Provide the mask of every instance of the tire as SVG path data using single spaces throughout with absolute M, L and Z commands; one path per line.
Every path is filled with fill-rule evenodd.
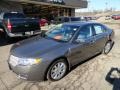
M 4 31 L 1 27 L 0 30 L 0 38 L 4 38 Z
M 11 41 L 11 37 L 9 37 L 5 32 L 5 36 L 4 37 L 6 42 L 9 43 Z
M 110 41 L 108 41 L 105 46 L 103 50 L 103 54 L 107 55 L 111 50 L 112 48 L 112 42 Z
M 64 59 L 60 59 L 54 62 L 50 66 L 47 73 L 47 78 L 49 81 L 57 81 L 61 79 L 65 76 L 68 70 L 68 65 L 67 62 Z M 59 65 L 61 65 L 59 66 Z M 60 67 L 61 66 L 61 67 Z

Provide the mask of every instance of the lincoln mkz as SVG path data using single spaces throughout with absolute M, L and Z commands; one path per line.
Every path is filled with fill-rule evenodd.
M 71 67 L 100 53 L 107 54 L 109 53 L 113 45 L 114 41 L 114 31 L 106 26 L 100 23 L 92 22 L 72 22 L 70 23 L 63 23 L 51 28 L 50 30 L 40 36 L 41 35 L 25 40 L 21 41 L 13 45 L 10 51 L 10 53 L 8 61 L 9 68 L 21 78 L 30 81 L 39 81 L 47 79 L 52 81 L 56 81 L 62 79 L 71 68 Z

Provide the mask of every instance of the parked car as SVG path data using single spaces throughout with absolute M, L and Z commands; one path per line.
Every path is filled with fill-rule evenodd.
M 46 19 L 40 19 L 40 25 L 41 27 L 49 25 L 48 24 L 48 20 Z
M 24 80 L 37 81 L 44 80 L 46 77 L 48 80 L 55 81 L 59 80 L 62 78 L 66 75 L 67 71 L 71 69 L 71 67 L 95 55 L 102 52 L 102 53 L 107 54 L 109 53 L 111 49 L 114 42 L 114 34 L 113 30 L 110 29 L 104 25 L 99 23 L 93 22 L 75 22 L 71 23 L 64 23 L 55 27 L 51 30 L 47 32 L 41 37 L 39 36 L 32 38 L 19 42 L 14 45 L 13 46 L 10 51 L 10 56 L 8 60 L 8 62 L 9 68 L 19 76 L 19 78 L 26 79 Z
M 105 18 L 105 20 L 110 20 L 111 18 L 110 14 L 109 16 L 108 14 Z
M 90 16 L 86 16 L 84 17 L 86 21 L 92 20 L 92 17 Z
M 26 18 L 24 14 L 23 13 L 13 12 L 7 12 L 5 13 L 1 13 L 0 16 L 0 27 L 3 31 L 4 32 L 7 39 L 13 37 L 20 37 L 34 35 L 39 33 L 40 31 L 40 24 L 39 19 L 31 18 Z
M 71 22 L 80 21 L 84 21 L 80 19 L 82 18 L 80 17 L 59 17 L 55 18 L 55 20 L 50 21 L 52 22 L 48 22 L 47 20 L 43 22 L 45 23 L 41 24 L 41 28 L 42 32 L 46 32 L 47 31 L 51 28 L 54 27 L 59 24 L 67 22 Z M 41 21 L 41 23 L 42 23 L 42 22 Z
M 55 19 L 54 23 L 57 24 L 68 22 L 81 21 L 81 18 L 79 17 L 59 17 L 55 18 Z
M 112 15 L 112 19 L 116 20 L 120 20 L 120 15 L 119 14 L 117 15 Z

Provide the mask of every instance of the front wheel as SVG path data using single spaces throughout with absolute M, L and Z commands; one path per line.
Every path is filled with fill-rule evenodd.
M 68 66 L 65 60 L 61 59 L 58 60 L 54 62 L 53 63 L 50 67 L 47 73 L 47 79 L 51 81 L 57 81 L 64 77 L 67 72 Z
M 108 54 L 112 48 L 112 42 L 110 41 L 108 41 L 105 46 L 103 50 L 103 54 Z

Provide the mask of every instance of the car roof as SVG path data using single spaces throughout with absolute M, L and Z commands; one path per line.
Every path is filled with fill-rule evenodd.
M 63 25 L 67 25 L 76 26 L 81 26 L 89 24 L 101 24 L 96 22 L 90 21 L 74 21 L 76 22 L 71 22 L 63 23 Z

